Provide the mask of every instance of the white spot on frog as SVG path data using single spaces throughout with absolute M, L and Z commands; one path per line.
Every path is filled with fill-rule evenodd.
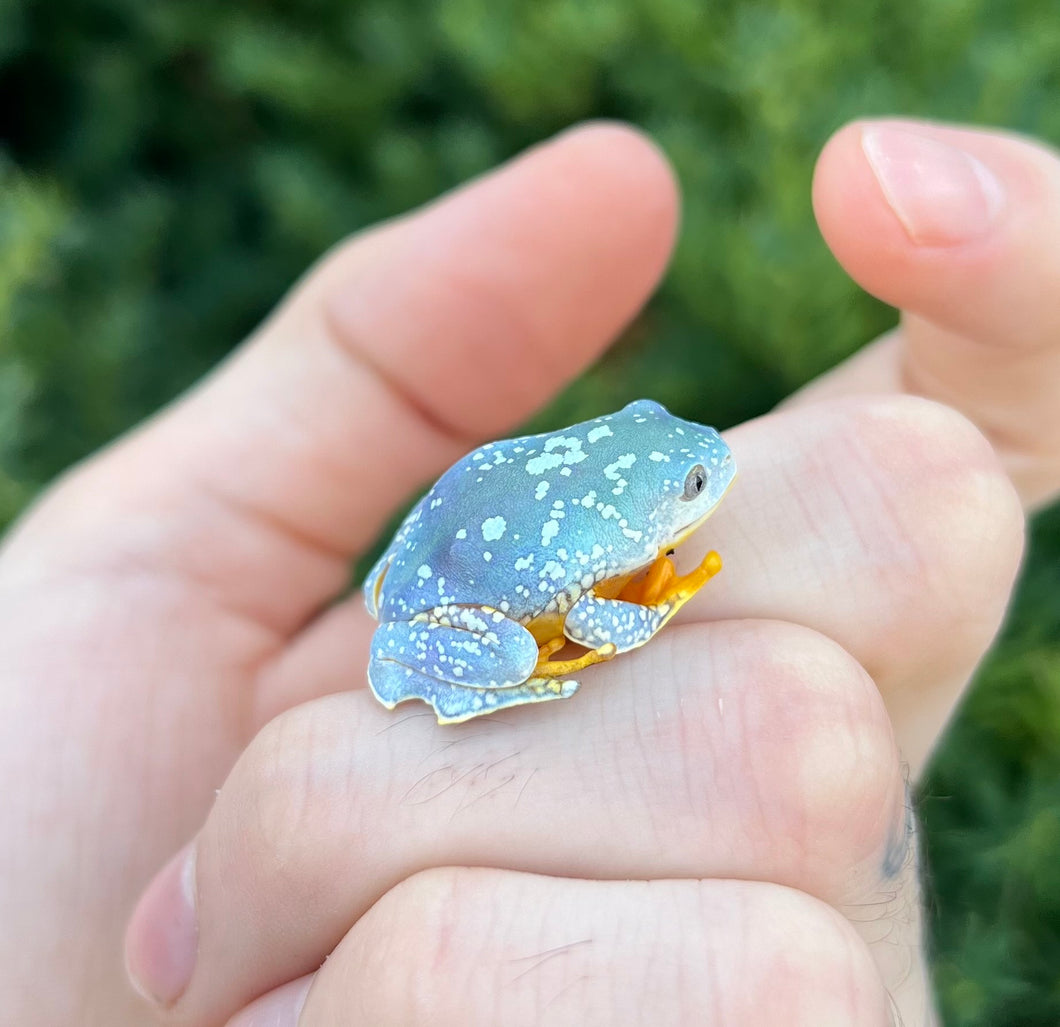
M 532 475 L 539 475 L 562 465 L 563 459 L 561 455 L 553 453 L 542 453 L 529 459 L 525 466 L 526 471 Z
M 500 539 L 506 531 L 507 523 L 504 517 L 500 516 L 494 516 L 484 521 L 481 526 L 482 537 L 486 541 L 494 541 Z
M 425 580 L 431 577 L 432 571 L 430 567 L 425 564 L 419 567 L 417 573 L 419 578 Z
M 604 471 L 605 477 L 618 482 L 621 478 L 619 471 L 630 468 L 636 461 L 636 455 L 632 453 L 627 453 L 620 456 L 612 463 L 605 467 Z
M 557 521 L 551 518 L 546 521 L 542 527 L 541 538 L 542 547 L 548 545 L 551 541 L 559 533 L 559 525 Z M 554 514 L 559 511 L 553 511 Z
M 543 481 L 539 482 L 535 490 L 535 499 L 539 500 L 543 499 L 550 489 L 550 483 L 544 479 Z
M 560 448 L 567 450 L 563 455 L 563 464 L 574 464 L 588 458 L 582 449 L 582 444 L 579 438 L 572 436 L 555 436 L 546 441 L 544 449 L 547 453 Z
M 590 430 L 587 435 L 588 443 L 596 443 L 599 439 L 613 436 L 612 430 L 606 425 L 600 425 Z
M 526 462 L 526 471 L 531 474 L 539 474 L 554 468 L 578 463 L 586 459 L 587 455 L 582 448 L 582 441 L 577 437 L 560 435 L 551 437 L 545 442 L 542 453 Z M 569 473 L 568 469 L 564 467 L 561 473 Z
M 455 537 L 457 539 L 466 539 L 467 535 L 466 529 L 461 528 L 456 532 Z

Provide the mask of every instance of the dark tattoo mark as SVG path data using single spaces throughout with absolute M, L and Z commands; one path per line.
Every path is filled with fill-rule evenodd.
M 916 832 L 916 820 L 912 794 L 908 778 L 908 767 L 904 771 L 904 798 L 902 814 L 886 844 L 881 871 L 885 881 L 895 878 L 917 859 Z

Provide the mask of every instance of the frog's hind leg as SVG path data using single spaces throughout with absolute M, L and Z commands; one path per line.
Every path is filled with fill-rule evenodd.
M 639 592 L 632 589 L 624 590 L 616 599 L 600 598 L 589 592 L 580 597 L 567 614 L 564 626 L 565 635 L 574 642 L 597 651 L 609 645 L 618 653 L 627 652 L 644 644 L 659 631 L 696 592 L 722 568 L 718 553 L 710 552 L 697 569 L 679 578 L 672 570 L 650 577 Z
M 417 672 L 389 660 L 372 664 L 369 671 L 369 678 L 374 693 L 389 709 L 409 699 L 419 699 L 433 706 L 439 724 L 453 724 L 515 706 L 571 697 L 579 686 L 579 682 L 535 679 L 508 688 L 480 688 L 455 685 Z
M 373 637 L 368 679 L 375 696 L 389 709 L 406 700 L 416 698 L 432 704 L 441 723 L 457 722 L 510 706 L 567 697 L 577 689 L 576 682 L 537 682 L 535 673 L 540 657 L 538 644 L 527 628 L 489 607 L 446 606 L 418 613 L 408 621 L 382 623 Z

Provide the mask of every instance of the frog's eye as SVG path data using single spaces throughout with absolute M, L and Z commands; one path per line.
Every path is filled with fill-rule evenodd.
M 692 500 L 701 494 L 706 485 L 709 472 L 705 469 L 703 465 L 698 464 L 689 471 L 685 481 L 682 499 L 686 501 Z

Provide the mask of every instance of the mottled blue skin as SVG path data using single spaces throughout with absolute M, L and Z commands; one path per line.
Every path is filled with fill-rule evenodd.
M 494 442 L 477 449 L 450 468 L 413 509 L 363 584 L 368 610 L 380 620 L 368 676 L 377 695 L 388 707 L 413 696 L 432 702 L 441 719 L 450 721 L 509 705 L 559 696 L 554 686 L 547 695 L 516 688 L 530 680 L 538 646 L 524 626 L 548 617 L 559 618 L 567 635 L 585 646 L 612 642 L 620 653 L 643 643 L 656 630 L 631 603 L 608 604 L 606 629 L 579 618 L 600 583 L 634 574 L 683 537 L 715 508 L 732 482 L 736 470 L 727 446 L 714 429 L 676 418 L 654 401 L 640 400 L 615 413 L 557 431 Z M 698 464 L 707 474 L 702 492 L 686 496 L 687 476 Z M 455 607 L 485 611 L 491 627 L 484 629 L 480 618 L 471 626 Z M 507 691 L 507 696 L 460 695 L 485 689 Z

